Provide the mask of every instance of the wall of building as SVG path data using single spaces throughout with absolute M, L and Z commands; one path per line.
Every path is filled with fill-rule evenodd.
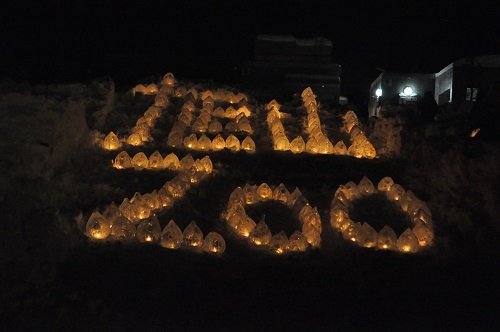
M 453 64 L 451 64 L 439 72 L 435 76 L 435 81 L 434 96 L 437 104 L 442 105 L 451 101 L 452 101 L 453 95 L 452 96 L 453 88 L 452 86 L 453 82 L 453 71 L 454 69 Z

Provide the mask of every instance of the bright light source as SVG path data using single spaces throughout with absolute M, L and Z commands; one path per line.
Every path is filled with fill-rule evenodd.
M 412 96 L 413 94 L 413 88 L 409 86 L 406 86 L 403 90 L 403 94 L 407 96 Z
M 381 97 L 382 95 L 382 90 L 383 89 L 380 88 L 376 89 L 375 94 L 377 97 Z

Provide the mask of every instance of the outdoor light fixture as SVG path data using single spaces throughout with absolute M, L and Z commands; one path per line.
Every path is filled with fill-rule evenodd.
M 413 88 L 409 86 L 406 86 L 405 88 L 404 86 L 403 93 L 406 96 L 412 96 L 413 94 Z
M 382 90 L 383 89 L 380 88 L 376 89 L 375 93 L 376 97 L 381 97 L 382 95 Z

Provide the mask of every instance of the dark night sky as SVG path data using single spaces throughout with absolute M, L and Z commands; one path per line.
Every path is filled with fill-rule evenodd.
M 0 25 L 3 31 L 0 76 L 23 80 L 79 80 L 108 75 L 119 81 L 129 82 L 145 76 L 171 71 L 181 76 L 230 78 L 235 66 L 252 57 L 254 38 L 259 33 L 291 34 L 300 37 L 325 36 L 333 41 L 333 60 L 343 65 L 343 85 L 366 89 L 365 84 L 377 76 L 377 68 L 398 71 L 432 72 L 440 69 L 455 59 L 468 56 L 500 52 L 499 23 L 500 11 L 498 5 L 473 2 L 462 4 L 450 0 L 429 2 L 417 1 L 296 1 L 277 2 L 249 1 L 166 1 L 160 2 L 142 1 L 72 1 L 18 2 L 2 5 Z

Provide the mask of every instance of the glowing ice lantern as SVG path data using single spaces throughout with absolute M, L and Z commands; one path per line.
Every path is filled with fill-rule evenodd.
M 360 181 L 357 187 L 359 192 L 360 193 L 364 195 L 374 193 L 375 189 L 374 185 L 370 179 L 369 179 L 365 176 L 363 176 L 363 177 Z
M 241 143 L 241 149 L 242 149 L 249 153 L 253 153 L 256 151 L 256 147 L 255 143 L 251 137 L 250 136 L 246 136 Z
M 309 244 L 308 243 L 306 239 L 302 233 L 298 231 L 295 231 L 290 237 L 288 242 L 287 249 L 288 250 L 294 252 L 305 252 L 307 249 Z
M 173 73 L 169 72 L 170 73 L 165 74 L 162 81 L 163 84 L 169 86 L 169 87 L 173 87 L 174 86 L 176 82 Z
M 200 160 L 204 168 L 204 172 L 208 174 L 212 173 L 213 169 L 213 164 L 210 158 L 211 157 L 205 156 Z
M 176 170 L 180 168 L 180 163 L 178 158 L 174 153 L 170 153 L 164 158 L 163 163 L 165 168 L 171 170 Z
M 208 130 L 209 133 L 214 133 L 214 134 L 222 132 L 223 128 L 221 123 L 217 119 L 213 119 L 209 125 Z
M 114 240 L 125 241 L 129 241 L 134 239 L 136 235 L 136 229 L 135 225 L 126 218 L 122 216 L 118 216 L 112 221 L 111 232 L 111 236 Z
M 302 153 L 305 149 L 305 142 L 301 136 L 297 136 L 297 137 L 293 139 L 290 143 L 290 151 L 295 154 Z
M 390 177 L 385 177 L 383 178 L 382 178 L 378 184 L 378 185 L 377 189 L 382 192 L 389 192 L 394 184 L 394 182 L 392 178 Z
M 342 230 L 342 234 L 344 238 L 353 242 L 357 242 L 359 239 L 359 235 L 360 227 L 361 227 L 360 223 L 353 223 L 351 222 L 349 226 L 343 231 Z
M 235 120 L 230 120 L 226 125 L 224 129 L 228 132 L 234 132 L 238 131 L 238 125 Z
M 382 95 L 382 90 L 383 89 L 380 88 L 376 89 L 375 93 L 376 97 L 381 97 Z
M 377 239 L 378 235 L 376 231 L 367 223 L 363 223 L 360 228 L 359 233 L 359 237 L 358 244 L 361 246 L 368 248 L 376 247 L 377 245 Z
M 401 185 L 397 184 L 393 184 L 388 192 L 386 193 L 389 200 L 394 201 L 400 201 L 403 197 L 405 193 L 405 191 L 404 189 Z
M 228 137 L 226 140 L 226 146 L 230 151 L 234 152 L 238 152 L 240 149 L 240 143 L 237 137 L 231 134 Z
M 256 226 L 256 224 L 253 219 L 246 215 L 241 218 L 241 219 L 236 228 L 236 232 L 241 236 L 245 237 L 249 237 L 250 234 Z
M 160 153 L 160 152 L 156 150 L 155 152 L 150 155 L 149 159 L 149 163 L 148 168 L 151 169 L 155 170 L 159 170 L 164 168 L 164 162 L 163 158 Z
M 211 149 L 212 143 L 210 139 L 204 134 L 203 134 L 198 141 L 198 149 L 202 151 L 207 151 Z
M 183 144 L 183 138 L 182 133 L 178 132 L 171 132 L 168 137 L 167 142 L 168 145 L 172 147 L 181 147 Z
M 136 133 L 132 133 L 134 134 L 129 135 L 127 139 L 127 144 L 134 146 L 139 146 L 143 144 L 142 140 L 140 135 Z
M 341 139 L 339 142 L 337 142 L 333 148 L 333 154 L 338 155 L 347 155 L 347 148 L 345 144 Z
M 218 133 L 212 141 L 211 146 L 212 150 L 217 151 L 223 150 L 226 146 L 226 142 L 223 137 L 219 134 Z
M 245 196 L 245 204 L 249 205 L 254 204 L 257 200 L 257 193 L 256 195 L 257 186 L 255 185 L 249 185 L 248 183 L 243 187 L 243 191 Z
M 280 151 L 286 151 L 290 149 L 290 143 L 288 139 L 283 135 L 281 135 L 275 140 L 274 145 L 274 149 Z
M 248 118 L 244 117 L 238 121 L 237 128 L 238 131 L 245 132 L 249 134 L 253 134 L 253 130 L 249 121 Z
M 94 239 L 99 240 L 104 239 L 108 237 L 111 231 L 111 225 L 110 221 L 105 218 L 99 212 L 95 211 L 90 217 L 86 225 L 86 231 L 88 236 Z
M 165 248 L 172 249 L 176 249 L 180 247 L 182 243 L 183 239 L 183 233 L 177 225 L 174 220 L 170 220 L 163 230 L 161 236 L 160 245 Z
M 269 241 L 269 246 L 273 252 L 280 255 L 285 253 L 288 245 L 288 240 L 287 236 L 284 231 L 280 231 L 280 232 L 273 236 L 272 237 L 270 243 Z
M 412 230 L 408 228 L 401 234 L 397 241 L 397 247 L 399 251 L 409 253 L 414 253 L 418 251 L 419 247 L 419 242 L 416 236 L 412 231 Z
M 272 194 L 273 194 L 272 190 L 267 183 L 263 183 L 257 188 L 256 193 L 260 200 L 267 200 L 272 198 Z
M 186 148 L 193 149 L 197 149 L 198 145 L 198 140 L 196 134 L 192 134 L 184 138 L 184 145 Z
M 405 86 L 403 90 L 403 94 L 406 96 L 412 96 L 414 92 L 412 87 L 408 86 Z
M 196 222 L 192 221 L 184 230 L 183 235 L 183 243 L 185 246 L 192 247 L 198 247 L 202 246 L 203 242 L 203 234 L 201 230 L 197 225 Z
M 377 245 L 378 249 L 387 250 L 396 248 L 397 236 L 393 229 L 389 226 L 385 225 L 379 232 L 378 234 L 377 241 Z
M 137 227 L 137 232 L 136 236 L 139 242 L 148 243 L 153 243 L 157 242 L 160 238 L 161 234 L 161 227 L 157 219 L 154 217 L 151 219 L 145 220 L 140 223 Z
M 258 246 L 264 245 L 268 245 L 271 240 L 272 236 L 272 234 L 270 230 L 264 220 L 260 220 L 252 231 L 249 236 L 249 240 L 254 244 Z
M 186 154 L 180 161 L 180 165 L 183 170 L 188 170 L 194 165 L 195 161 L 192 156 L 191 154 Z
M 422 247 L 429 246 L 432 244 L 433 238 L 433 233 L 431 229 L 425 223 L 421 222 L 417 222 L 413 229 L 413 232 L 417 238 L 420 246 Z
M 113 163 L 113 167 L 117 169 L 124 169 L 131 168 L 132 166 L 132 160 L 131 158 L 126 151 L 122 151 L 116 156 Z
M 279 183 L 281 184 L 275 188 L 273 192 L 273 199 L 279 201 L 280 201 L 285 204 L 287 204 L 288 200 L 289 200 L 290 194 L 288 190 L 284 184 L 283 183 Z
M 149 159 L 147 157 L 143 152 L 138 152 L 132 159 L 132 166 L 137 170 L 141 170 L 148 167 L 149 163 Z
M 115 133 L 111 131 L 104 139 L 102 147 L 107 150 L 117 150 L 119 147 L 120 149 L 121 144 L 118 137 L 117 137 Z
M 209 233 L 208 233 L 204 240 L 203 245 L 203 250 L 206 252 L 216 254 L 223 254 L 226 248 L 226 244 L 224 239 L 219 233 L 215 232 L 211 232 Z

